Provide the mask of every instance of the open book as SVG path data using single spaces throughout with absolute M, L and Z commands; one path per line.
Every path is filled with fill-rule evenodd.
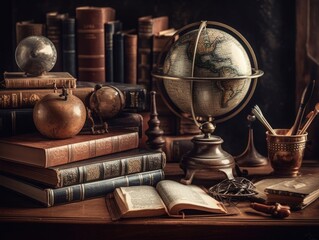
M 156 188 L 152 186 L 136 186 L 116 188 L 112 195 L 109 195 L 106 200 L 108 209 L 113 220 L 121 218 L 140 217 L 147 217 L 167 215 L 174 217 L 182 217 L 189 214 L 194 216 L 203 215 L 210 213 L 217 214 L 226 214 L 228 213 L 224 205 L 210 196 L 201 187 L 194 185 L 184 185 L 175 181 L 169 180 L 162 180 L 157 184 Z

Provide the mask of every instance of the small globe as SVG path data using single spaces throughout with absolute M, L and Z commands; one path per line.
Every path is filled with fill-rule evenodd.
M 250 57 L 254 59 L 254 55 L 251 57 L 247 51 L 249 47 L 243 45 L 243 43 L 249 44 L 239 33 L 226 25 L 214 22 L 208 22 L 206 27 L 202 29 L 199 35 L 199 23 L 188 25 L 181 30 L 171 39 L 176 39 L 168 50 L 160 69 L 161 73 L 155 73 L 154 76 L 163 80 L 161 89 L 165 94 L 168 101 L 178 113 L 186 116 L 191 114 L 193 106 L 195 116 L 200 119 L 209 119 L 217 122 L 225 120 L 235 115 L 244 107 L 255 88 L 256 82 L 256 78 L 262 75 L 262 71 L 253 69 Z M 254 68 L 257 68 L 255 61 Z
M 106 86 L 96 85 L 95 88 L 94 92 L 90 95 L 89 100 L 89 105 L 91 110 L 103 120 L 106 120 L 111 118 L 115 116 L 120 113 L 123 109 L 125 105 L 125 97 L 123 93 L 117 88 L 113 86 Z
M 57 58 L 57 52 L 55 47 L 53 43 L 47 38 L 43 36 L 30 36 L 23 39 L 18 45 L 15 52 L 15 59 L 18 66 L 22 71 L 26 73 L 34 76 L 38 76 L 44 74 L 42 73 L 49 72 L 53 68 L 56 62 Z

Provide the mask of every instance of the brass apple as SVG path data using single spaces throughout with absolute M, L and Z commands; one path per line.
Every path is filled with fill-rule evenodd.
M 45 96 L 35 104 L 33 112 L 33 119 L 36 127 L 41 134 L 49 138 L 56 139 L 64 139 L 72 137 L 76 135 L 80 132 L 84 125 L 86 120 L 86 109 L 83 102 L 77 97 L 71 94 L 67 94 L 63 88 L 63 94 L 55 93 L 51 93 Z

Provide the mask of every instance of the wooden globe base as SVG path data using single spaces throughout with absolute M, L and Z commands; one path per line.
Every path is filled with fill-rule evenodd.
M 194 145 L 192 150 L 184 155 L 181 160 L 180 166 L 183 170 L 186 176 L 180 181 L 184 184 L 188 185 L 192 183 L 193 178 L 204 179 L 216 179 L 216 174 L 217 176 L 219 172 L 226 176 L 229 179 L 233 179 L 233 170 L 235 167 L 235 162 L 233 156 L 228 153 L 222 149 L 221 145 L 223 141 L 220 137 L 216 136 L 205 137 L 204 135 L 196 136 L 192 140 Z

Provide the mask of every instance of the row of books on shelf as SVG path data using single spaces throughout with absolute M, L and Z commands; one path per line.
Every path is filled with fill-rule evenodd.
M 16 45 L 26 37 L 32 35 L 42 35 L 48 37 L 56 47 L 58 56 L 57 61 L 52 71 L 57 72 L 69 72 L 72 76 L 77 77 L 80 81 L 105 82 L 115 82 L 135 84 L 144 84 L 148 89 L 152 89 L 152 83 L 151 70 L 156 63 L 159 54 L 162 50 L 169 38 L 176 32 L 174 28 L 169 28 L 169 20 L 168 16 L 161 16 L 157 17 L 147 16 L 142 16 L 137 19 L 134 29 L 126 29 L 122 21 L 116 18 L 116 10 L 110 7 L 101 7 L 85 6 L 75 8 L 75 16 L 71 17 L 68 13 L 50 12 L 46 14 L 46 23 L 35 23 L 31 21 L 16 22 Z
M 12 109 L 33 108 L 37 101 L 41 99 L 46 95 L 54 91 L 54 85 L 57 89 L 56 92 L 61 92 L 63 86 L 66 86 L 73 94 L 79 98 L 85 103 L 94 90 L 94 88 L 97 83 L 91 82 L 81 82 L 66 72 L 50 72 L 44 76 L 40 76 L 36 77 L 32 76 L 24 76 L 24 72 L 4 72 L 4 79 L 2 83 L 2 88 L 0 88 L 0 109 Z M 124 95 L 125 99 L 125 103 L 124 110 L 132 112 L 140 112 L 148 110 L 148 94 L 149 92 L 144 85 L 138 84 L 105 83 L 101 86 L 107 86 L 109 85 L 117 87 Z

